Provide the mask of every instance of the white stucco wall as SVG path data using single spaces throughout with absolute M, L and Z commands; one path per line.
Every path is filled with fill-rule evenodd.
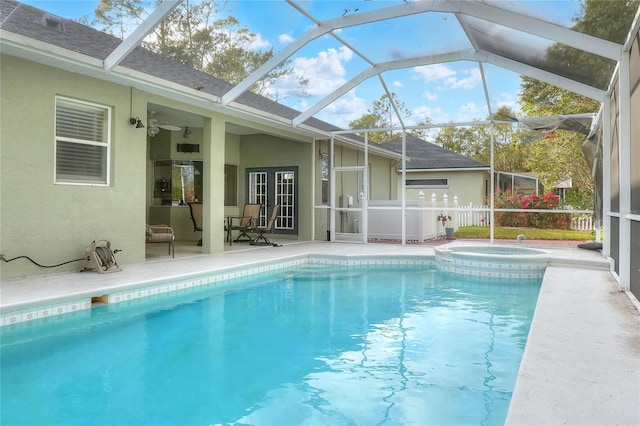
M 84 256 L 84 248 L 94 240 L 105 239 L 110 240 L 113 248 L 123 249 L 118 258 L 124 263 L 140 262 L 144 260 L 144 234 L 146 183 L 146 134 L 129 125 L 130 88 L 104 83 L 98 84 L 92 79 L 3 55 L 1 63 L 1 180 L 1 204 L 2 250 L 7 258 L 26 255 L 43 264 L 56 264 Z M 95 186 L 54 184 L 54 124 L 56 95 L 62 95 L 113 107 L 112 121 L 111 172 L 111 186 Z M 78 269 L 78 263 L 50 270 L 39 268 L 23 259 L 2 265 L 2 278 Z M 135 101 L 133 106 L 138 115 L 146 115 L 144 105 Z
M 147 221 L 150 202 L 150 160 L 146 129 L 137 129 L 129 124 L 129 117 L 146 117 L 148 101 L 206 116 L 205 128 L 200 130 L 204 148 L 201 154 L 209 163 L 206 199 L 210 200 L 212 223 L 222 223 L 224 212 L 222 204 L 223 192 L 224 128 L 218 132 L 211 123 L 224 123 L 217 114 L 150 94 L 16 58 L 3 54 L 0 63 L 0 106 L 1 110 L 0 155 L 0 249 L 7 259 L 19 256 L 27 256 L 44 265 L 52 265 L 85 257 L 84 249 L 94 240 L 109 240 L 113 249 L 121 249 L 117 256 L 120 265 L 145 262 L 144 226 Z M 109 186 L 54 184 L 55 95 L 101 104 L 111 108 L 111 180 Z M 82 263 L 76 262 L 51 269 L 39 268 L 24 258 L 8 263 L 0 262 L 1 279 L 66 271 L 78 270 Z M 212 245 L 203 249 L 214 252 L 223 250 L 223 230 L 212 229 Z

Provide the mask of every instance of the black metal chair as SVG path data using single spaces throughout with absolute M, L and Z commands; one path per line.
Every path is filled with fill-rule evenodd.
M 203 207 L 202 203 L 193 203 L 187 202 L 190 210 L 190 217 L 193 223 L 194 228 L 194 232 L 202 232 L 203 212 Z M 197 244 L 198 246 L 202 246 L 202 239 L 201 237 Z
M 262 206 L 261 204 L 248 203 L 244 205 L 242 217 L 234 218 L 240 221 L 236 224 L 232 224 L 231 231 L 235 230 L 239 231 L 239 235 L 235 240 L 235 242 L 251 242 L 252 238 L 248 233 L 252 231 L 257 226 Z
M 280 245 L 271 242 L 264 234 L 267 232 L 272 232 L 276 221 L 279 215 L 280 205 L 276 205 L 273 207 L 271 215 L 267 223 L 263 228 L 258 226 L 253 229 L 253 231 L 259 234 L 251 241 L 250 245 L 271 245 L 275 247 Z

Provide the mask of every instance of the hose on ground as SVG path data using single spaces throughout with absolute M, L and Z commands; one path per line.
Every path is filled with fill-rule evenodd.
M 23 256 L 25 255 L 15 257 L 11 259 L 7 259 L 3 256 L 5 255 L 0 255 L 0 259 L 7 263 L 18 259 L 24 258 L 30 261 L 34 264 L 40 267 L 45 268 L 53 268 L 61 266 L 69 263 L 86 260 L 86 258 L 82 258 L 71 260 L 61 263 L 54 265 L 43 265 L 37 262 L 28 256 Z

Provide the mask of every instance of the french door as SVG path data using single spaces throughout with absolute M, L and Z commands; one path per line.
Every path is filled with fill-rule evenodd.
M 284 234 L 297 234 L 297 167 L 275 167 L 273 168 L 247 168 L 247 194 L 249 203 L 259 203 L 263 206 L 260 216 L 260 226 L 265 226 L 271 213 L 273 206 L 277 204 L 281 206 L 278 218 L 274 226 L 274 232 Z

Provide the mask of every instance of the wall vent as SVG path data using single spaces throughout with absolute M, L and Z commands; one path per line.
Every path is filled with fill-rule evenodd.
M 63 18 L 50 14 L 46 14 L 41 17 L 40 23 L 47 28 L 57 31 L 62 32 L 64 31 L 64 22 Z

